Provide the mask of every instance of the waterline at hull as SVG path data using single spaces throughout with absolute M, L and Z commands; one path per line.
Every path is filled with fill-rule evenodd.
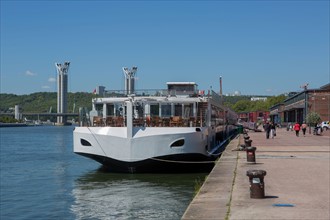
M 112 158 L 82 153 L 78 153 L 78 154 L 92 159 L 102 164 L 106 170 L 111 172 L 134 173 L 175 173 L 198 172 L 210 172 L 214 165 L 214 158 L 206 157 L 204 155 L 194 154 L 170 155 L 156 158 L 151 158 L 141 161 L 135 162 L 131 162 L 119 161 Z

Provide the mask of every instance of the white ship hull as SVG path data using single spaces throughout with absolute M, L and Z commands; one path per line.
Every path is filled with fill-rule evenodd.
M 77 127 L 74 132 L 74 152 L 93 159 L 105 165 L 110 171 L 123 172 L 175 172 L 190 171 L 197 172 L 212 168 L 214 164 L 212 161 L 217 158 L 218 154 L 213 150 L 213 154 L 208 147 L 208 141 L 213 138 L 208 135 L 209 131 L 207 129 L 203 129 L 192 127 L 155 127 L 133 128 L 133 138 L 127 137 L 127 127 Z M 219 139 L 218 147 L 221 143 Z

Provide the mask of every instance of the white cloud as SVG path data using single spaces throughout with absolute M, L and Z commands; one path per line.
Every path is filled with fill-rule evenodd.
M 25 72 L 26 77 L 27 76 L 36 76 L 37 74 L 28 70 Z
M 51 76 L 48 80 L 48 82 L 56 82 L 56 79 L 52 77 Z
M 50 89 L 50 86 L 45 85 L 41 87 L 43 88 L 41 89 Z

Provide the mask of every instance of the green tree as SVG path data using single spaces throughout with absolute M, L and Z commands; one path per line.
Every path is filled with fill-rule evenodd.
M 269 107 L 271 107 L 278 104 L 283 103 L 284 101 L 287 97 L 284 95 L 278 95 L 280 96 L 275 96 L 267 98 L 267 101 L 266 102 L 268 103 Z
M 307 114 L 306 117 L 306 122 L 309 126 L 313 126 L 321 122 L 321 118 L 319 114 L 315 112 L 311 112 Z
M 232 106 L 234 111 L 237 112 L 243 112 L 250 111 L 251 107 L 251 101 L 247 100 L 240 100 L 238 101 Z
M 280 95 L 278 96 L 263 96 L 267 98 L 267 100 L 266 101 L 260 100 L 255 101 L 251 101 L 251 96 L 225 96 L 224 99 L 224 105 L 228 107 L 239 113 L 240 112 L 262 111 L 269 111 L 270 107 L 282 103 L 286 99 L 286 95 Z
M 269 104 L 265 101 L 260 100 L 258 101 L 251 101 L 251 105 L 250 103 L 251 106 L 250 111 L 269 111 Z

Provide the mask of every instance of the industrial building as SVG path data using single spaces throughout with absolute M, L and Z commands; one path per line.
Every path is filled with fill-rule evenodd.
M 301 123 L 306 120 L 306 117 L 309 113 L 314 112 L 318 113 L 320 116 L 322 121 L 329 121 L 330 117 L 330 108 L 329 110 L 330 102 L 330 84 L 326 84 L 318 89 L 306 89 L 301 92 L 288 97 L 284 102 L 271 107 L 270 110 L 270 116 L 271 120 L 278 124 L 286 125 L 288 123 L 292 123 L 296 122 Z

